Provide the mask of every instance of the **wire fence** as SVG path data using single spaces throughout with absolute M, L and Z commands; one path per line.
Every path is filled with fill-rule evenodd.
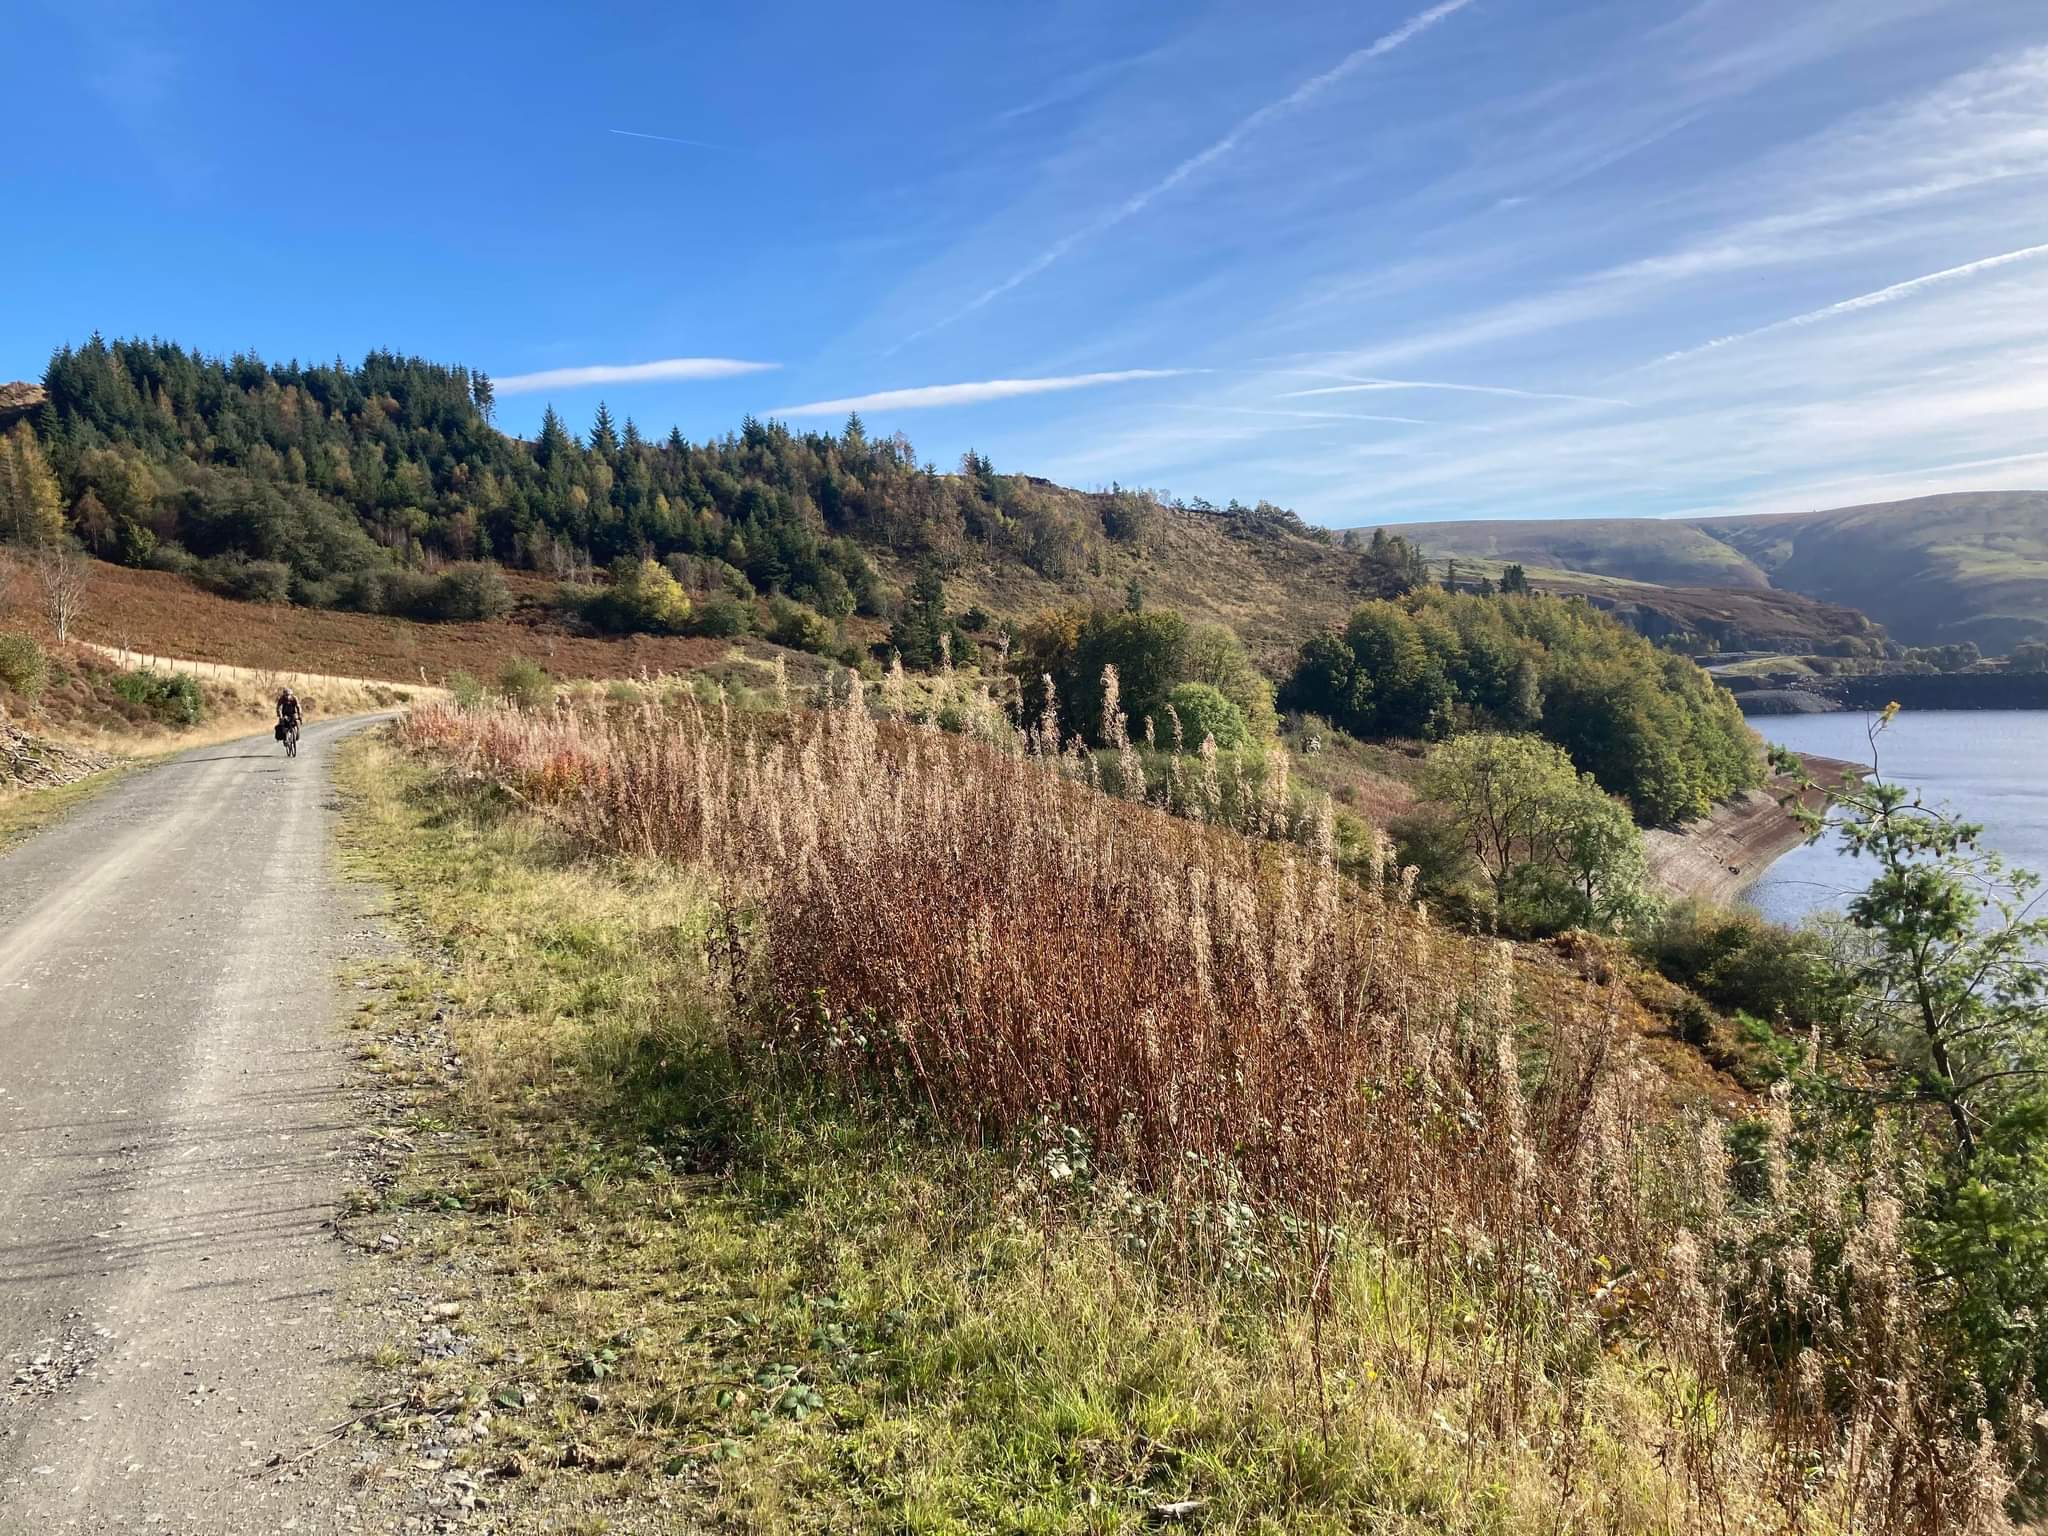
M 411 682 L 299 671 L 285 668 L 255 668 L 221 663 L 160 656 L 93 642 L 83 642 L 85 648 L 125 667 L 186 674 L 206 681 L 251 683 L 262 686 L 290 686 L 296 690 L 339 687 L 402 690 L 421 698 L 445 698 L 446 689 L 426 682 L 423 678 Z

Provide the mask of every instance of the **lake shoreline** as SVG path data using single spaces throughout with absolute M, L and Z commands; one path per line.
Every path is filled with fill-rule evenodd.
M 1679 829 L 1651 829 L 1644 834 L 1653 891 L 1666 899 L 1697 899 L 1721 905 L 1734 905 L 1774 862 L 1807 841 L 1806 830 L 1784 803 L 1795 791 L 1795 781 L 1775 775 L 1764 786 L 1750 790 Z M 1815 754 L 1800 754 L 1807 778 L 1824 787 L 1836 784 L 1846 775 L 1867 773 L 1867 765 Z M 1799 796 L 1806 809 L 1819 810 L 1829 797 L 1824 788 L 1804 790 Z

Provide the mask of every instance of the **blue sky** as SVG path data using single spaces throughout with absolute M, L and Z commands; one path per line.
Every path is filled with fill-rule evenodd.
M 2026 0 L 1384 0 L 1350 4 L 1106 0 L 848 5 L 158 4 L 150 0 L 28 0 L 4 21 L 0 89 L 12 127 L 0 269 L 0 377 L 38 376 L 51 346 L 92 332 L 163 334 L 210 350 L 353 359 L 380 345 L 483 368 L 500 379 L 500 423 L 528 433 L 550 400 L 580 429 L 601 397 L 651 433 L 718 434 L 749 411 L 833 429 L 857 401 L 873 433 L 901 430 L 941 465 L 973 445 L 1006 470 L 1282 504 L 1335 526 L 1430 517 L 1600 515 L 1798 509 L 1951 489 L 2048 485 L 2048 5 Z

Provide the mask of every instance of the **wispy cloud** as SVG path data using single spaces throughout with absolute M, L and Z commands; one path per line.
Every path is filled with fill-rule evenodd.
M 1004 379 L 906 388 L 774 408 L 767 414 L 778 417 L 834 415 L 855 411 L 890 409 L 917 409 L 969 404 L 1120 383 L 1178 377 L 1193 370 L 1180 369 L 1139 369 L 1042 378 Z
M 494 385 L 497 394 L 529 393 L 551 389 L 570 389 L 607 384 L 634 384 L 665 381 L 718 379 L 775 370 L 780 364 L 715 357 L 681 357 L 629 364 L 604 364 L 552 369 L 495 378 Z
M 1392 390 L 1432 390 L 1532 400 L 1545 400 L 1621 406 L 1627 406 L 1630 402 L 1610 397 L 1530 390 L 1512 387 L 1432 381 L 1383 379 L 1361 379 L 1342 384 L 1285 392 L 1279 398 L 1296 399 Z
M 1649 366 L 1660 366 L 1782 331 L 1808 326 L 1851 313 L 1894 303 L 1936 286 L 1972 277 L 1984 272 L 2048 255 L 2048 242 L 1946 268 L 1759 327 L 1718 337 L 1701 345 L 1665 354 Z
M 941 320 L 912 334 L 899 346 L 957 322 L 1046 271 L 1082 243 L 1105 234 L 1223 158 L 1272 121 L 1299 110 L 1369 62 L 1389 54 L 1472 3 L 1472 0 L 1442 0 L 1374 41 L 1351 52 L 1332 67 L 1302 83 L 1286 95 L 1255 110 L 1209 146 L 1179 163 L 1162 178 L 1117 204 L 1080 229 L 1054 242 L 1022 267 Z
M 731 153 L 738 152 L 730 146 L 688 138 L 612 128 L 605 130 L 610 134 L 677 145 L 702 148 Z
M 994 121 L 998 123 L 1011 122 L 1072 100 L 1104 80 L 1123 73 L 1153 57 L 1159 50 L 1155 49 L 1101 62 L 1068 74 L 1031 100 L 997 114 Z
M 1300 420 L 1373 422 L 1420 426 L 1438 425 L 1430 420 L 1394 415 L 1327 411 L 1275 409 L 1206 403 L 1188 403 L 1178 408 L 1193 411 L 1207 411 L 1227 414 Z

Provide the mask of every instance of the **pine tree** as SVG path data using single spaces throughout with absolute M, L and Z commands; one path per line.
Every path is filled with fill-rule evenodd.
M 601 401 L 598 406 L 588 445 L 589 449 L 609 460 L 617 457 L 619 442 L 607 405 Z
M 542 425 L 536 442 L 535 459 L 545 469 L 551 468 L 560 458 L 569 453 L 573 443 L 554 408 L 550 405 L 545 408 Z

